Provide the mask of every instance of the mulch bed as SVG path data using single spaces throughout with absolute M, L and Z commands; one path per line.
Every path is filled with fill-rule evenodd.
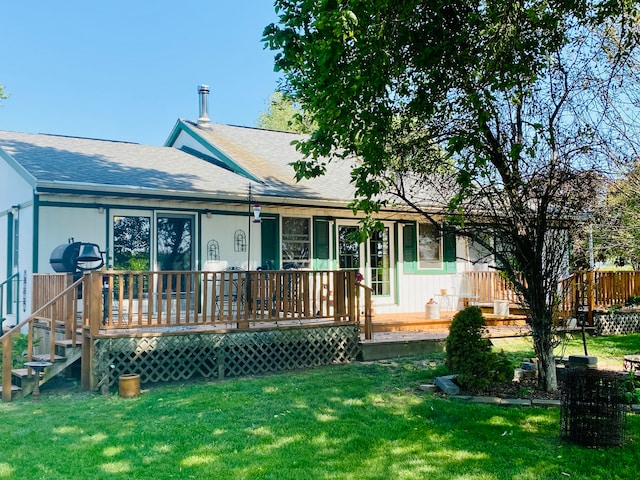
M 512 382 L 496 383 L 492 384 L 487 388 L 483 390 L 474 390 L 462 389 L 461 394 L 465 395 L 482 396 L 486 396 L 502 398 L 514 398 L 534 400 L 534 399 L 555 400 L 560 400 L 562 395 L 561 391 L 562 387 L 562 382 L 558 382 L 558 391 L 554 392 L 546 392 L 538 387 L 538 379 L 523 379 L 518 382 Z

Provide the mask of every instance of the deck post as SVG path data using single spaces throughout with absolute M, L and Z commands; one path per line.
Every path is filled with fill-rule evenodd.
M 84 275 L 83 285 L 84 317 L 82 336 L 81 385 L 83 390 L 92 390 L 96 388 L 97 381 L 93 372 L 94 349 L 93 340 L 94 336 L 98 334 L 103 317 L 102 308 L 103 308 L 102 293 L 102 272 L 91 272 Z
M 2 402 L 10 402 L 12 395 L 11 383 L 12 359 L 12 334 L 5 334 L 2 339 Z
M 364 315 L 364 334 L 365 340 L 372 340 L 373 336 L 372 312 L 371 297 L 371 288 L 367 286 L 360 283 L 356 284 L 363 289 L 364 295 L 364 303 L 363 307 Z M 358 294 L 358 299 L 360 298 Z
M 595 302 L 595 272 L 592 270 L 588 270 L 586 278 L 587 308 L 587 323 L 589 327 L 593 326 L 593 313 Z

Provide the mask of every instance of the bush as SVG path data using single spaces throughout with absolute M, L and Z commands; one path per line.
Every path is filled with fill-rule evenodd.
M 482 335 L 486 332 L 486 325 L 481 310 L 477 307 L 467 307 L 454 316 L 446 342 L 446 366 L 449 371 L 457 375 L 457 381 L 461 387 L 469 389 L 484 389 L 492 382 L 501 382 L 513 380 L 513 366 L 503 352 L 496 354 L 492 350 L 490 341 Z
M 623 402 L 627 404 L 636 404 L 640 403 L 640 379 L 636 378 L 634 370 L 630 370 L 625 379 L 623 383 Z
M 23 366 L 24 361 L 26 361 L 27 355 L 28 338 L 26 334 L 19 334 L 13 336 L 12 341 L 12 356 L 11 361 L 12 365 L 12 369 L 19 368 Z M 38 345 L 39 339 L 34 340 L 34 347 Z M 0 359 L 2 355 L 2 345 L 0 342 Z M 2 378 L 2 373 L 0 368 L 0 381 Z

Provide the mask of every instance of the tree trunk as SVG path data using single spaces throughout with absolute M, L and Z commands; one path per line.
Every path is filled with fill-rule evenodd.
M 558 390 L 555 359 L 553 352 L 554 348 L 553 339 L 552 335 L 553 331 L 551 319 L 544 316 L 542 321 L 532 311 L 532 332 L 534 344 L 534 348 L 538 361 L 538 384 L 540 388 L 548 392 L 554 392 Z
M 544 349 L 535 348 L 538 361 L 538 386 L 548 392 L 554 392 L 558 390 L 555 359 L 553 353 L 553 347 L 551 346 Z M 534 338 L 534 342 L 537 346 L 537 343 Z

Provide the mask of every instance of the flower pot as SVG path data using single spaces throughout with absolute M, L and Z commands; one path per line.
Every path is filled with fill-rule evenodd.
M 119 393 L 120 397 L 125 398 L 132 398 L 136 397 L 140 395 L 140 374 L 124 374 L 119 377 Z

